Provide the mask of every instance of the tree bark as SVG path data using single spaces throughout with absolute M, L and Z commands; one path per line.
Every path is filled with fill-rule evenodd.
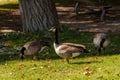
M 28 33 L 35 32 L 39 32 L 50 29 L 50 28 L 56 26 L 54 27 L 58 27 L 59 25 L 59 23 L 57 13 L 54 2 L 52 1 L 54 0 L 19 0 L 21 15 L 22 15 L 23 27 L 23 31 Z

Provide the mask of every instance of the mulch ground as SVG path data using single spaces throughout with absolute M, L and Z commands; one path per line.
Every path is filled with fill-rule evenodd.
M 80 31 L 95 32 L 107 32 L 120 33 L 120 7 L 117 7 L 117 10 L 112 10 L 107 13 L 105 17 L 105 21 L 103 22 L 100 21 L 99 18 L 100 15 L 92 14 L 81 14 L 77 16 L 75 15 L 74 8 L 74 4 L 66 4 L 68 5 L 64 4 L 65 5 L 61 4 L 56 4 L 57 6 L 58 15 L 60 23 L 64 25 L 66 25 L 71 29 L 73 30 L 76 29 Z M 11 9 L 9 10 L 0 10 L 0 32 L 9 32 L 22 31 L 22 23 L 19 9 Z M 81 6 L 80 13 L 84 13 L 87 9 L 86 10 L 83 6 L 82 8 Z M 116 6 L 114 6 L 112 7 L 116 9 Z
M 13 9 L 9 10 L 0 10 L 0 32 L 12 32 L 19 31 L 20 30 L 21 32 L 22 28 L 22 23 L 19 9 Z

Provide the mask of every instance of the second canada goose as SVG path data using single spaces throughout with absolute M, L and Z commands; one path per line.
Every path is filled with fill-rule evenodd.
M 25 43 L 21 50 L 20 58 L 23 60 L 24 59 L 24 55 L 34 55 L 34 58 L 39 57 L 37 56 L 42 47 L 47 46 L 49 46 L 49 42 L 43 41 L 31 41 L 26 43 Z
M 105 48 L 109 45 L 110 41 L 108 37 L 105 33 L 99 33 L 95 35 L 93 39 L 93 44 L 96 45 L 94 46 L 98 48 L 98 52 L 101 53 L 101 50 L 105 50 Z
M 59 43 L 58 38 L 58 30 L 56 27 L 55 32 L 55 40 L 53 46 L 54 44 L 54 47 L 56 54 L 65 59 L 66 59 L 67 63 L 69 63 L 69 59 L 77 56 L 80 55 L 80 54 L 86 52 L 84 53 L 88 53 L 88 51 L 84 45 L 72 43 Z

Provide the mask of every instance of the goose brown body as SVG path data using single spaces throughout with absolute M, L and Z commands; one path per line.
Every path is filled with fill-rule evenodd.
M 21 50 L 21 59 L 23 59 L 23 56 L 26 55 L 34 55 L 35 56 L 36 54 L 37 56 L 42 47 L 47 46 L 49 46 L 49 43 L 45 41 L 31 41 L 26 43 L 25 43 Z
M 58 40 L 58 32 L 56 28 L 55 32 L 55 36 L 54 47 L 56 54 L 63 58 L 67 60 L 68 64 L 69 63 L 69 59 L 80 55 L 80 54 L 85 52 L 88 53 L 88 51 L 84 45 L 72 43 L 59 43 Z
M 99 33 L 95 35 L 93 40 L 93 44 L 94 44 L 96 48 L 97 46 L 99 53 L 100 53 L 103 48 L 103 50 L 109 45 L 110 41 L 108 37 L 105 33 Z
M 57 44 L 57 48 L 55 44 L 54 45 L 55 50 L 58 55 L 63 58 L 72 58 L 78 56 L 83 52 L 84 52 L 85 48 L 86 47 L 82 48 L 84 47 L 80 45 L 78 47 L 78 43 L 77 46 L 72 43 L 73 44 L 69 43 L 63 43 L 58 45 Z

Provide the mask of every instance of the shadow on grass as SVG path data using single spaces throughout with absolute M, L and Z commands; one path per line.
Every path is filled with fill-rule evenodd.
M 69 64 L 87 64 L 96 63 L 100 63 L 100 61 L 90 61 L 92 62 L 88 61 L 86 62 L 74 62 Z
M 0 64 L 3 64 L 7 62 L 8 61 L 12 61 L 16 60 L 20 61 L 20 58 L 18 54 L 2 54 L 4 55 L 0 55 L 1 59 L 0 57 Z
M 17 54 L 6 54 L 0 55 L 1 59 L 0 57 L 0 64 L 4 64 L 8 61 L 12 61 L 17 60 L 18 61 L 22 61 L 20 58 L 20 56 L 17 52 Z M 58 55 L 54 53 L 55 54 L 50 54 L 46 56 L 42 56 L 40 53 L 39 58 L 37 61 L 46 60 L 56 60 L 61 59 L 62 61 L 62 58 L 58 56 Z M 77 65 L 82 64 L 88 64 L 97 63 L 101 63 L 101 61 L 83 61 L 79 62 L 70 62 L 70 64 L 79 64 Z M 32 61 L 33 60 L 33 56 L 25 56 L 24 60 L 23 61 L 27 61 L 25 60 L 29 61 Z M 86 57 L 86 55 L 82 55 L 82 54 L 77 58 L 81 59 L 79 58 L 85 58 L 94 56 L 96 55 L 90 55 Z M 107 56 L 118 55 L 120 54 L 102 54 L 97 57 L 102 56 Z

